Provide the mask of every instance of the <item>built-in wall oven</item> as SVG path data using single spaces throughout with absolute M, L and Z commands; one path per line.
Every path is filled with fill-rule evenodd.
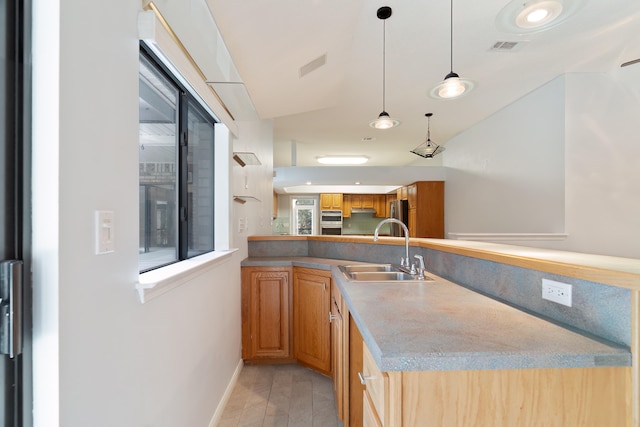
M 322 235 L 342 235 L 342 211 L 338 210 L 323 210 L 321 212 L 320 227 Z

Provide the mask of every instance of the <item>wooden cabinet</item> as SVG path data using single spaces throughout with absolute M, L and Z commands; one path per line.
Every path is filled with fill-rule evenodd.
M 397 194 L 396 195 L 398 200 L 407 200 L 407 187 L 405 186 L 401 187 L 400 186 L 397 190 Z
M 401 374 L 396 372 L 392 373 L 381 372 L 371 354 L 365 345 L 363 348 L 363 358 L 362 375 L 365 380 L 364 405 L 371 405 L 367 410 L 372 413 L 365 417 L 364 427 L 367 427 L 367 422 L 372 422 L 371 426 L 402 426 L 402 421 L 400 409 L 402 404 L 400 388 L 401 380 Z
M 382 194 L 374 194 L 373 197 L 373 201 L 375 212 L 373 216 L 377 218 L 387 218 L 387 208 L 386 195 Z
M 343 210 L 343 194 L 339 193 L 320 193 L 320 210 Z
M 419 181 L 407 187 L 407 199 L 409 204 L 408 217 L 408 226 L 411 237 L 444 238 L 444 181 Z
M 364 386 L 361 382 L 358 373 L 361 373 L 363 368 L 363 341 L 362 336 L 353 318 L 349 314 L 348 319 L 348 330 L 346 331 L 348 338 L 348 354 L 345 356 L 348 361 L 348 382 L 346 392 L 346 401 L 348 401 L 347 414 L 345 414 L 345 427 L 359 427 L 363 425 L 363 406 Z
M 344 194 L 343 197 L 343 207 L 342 212 L 343 218 L 351 218 L 352 200 L 351 194 Z
M 331 326 L 329 322 L 330 305 L 331 271 L 320 270 L 298 267 L 294 267 L 293 272 L 293 352 L 294 357 L 302 364 L 310 367 L 328 375 L 331 375 L 331 355 L 330 351 L 331 345 Z
M 291 280 L 290 282 L 291 268 L 285 267 L 242 267 L 241 302 L 242 324 L 242 356 L 245 361 L 265 359 L 276 359 L 291 360 Z
M 363 399 L 363 426 L 401 427 L 417 427 L 425 425 L 425 420 L 429 420 L 428 426 L 442 427 L 471 425 L 481 427 L 509 427 L 519 425 L 573 426 L 578 427 L 621 426 L 629 425 L 630 416 L 625 389 L 629 376 L 629 367 L 576 368 L 568 369 L 521 369 L 499 370 L 385 372 L 380 371 L 366 346 L 364 346 L 362 373 L 366 384 Z
M 342 296 L 334 280 L 331 281 L 331 310 L 330 314 L 331 330 L 331 365 L 334 393 L 336 404 L 337 412 L 339 420 L 344 420 L 345 395 L 344 391 L 345 387 L 345 379 L 346 375 L 344 370 L 345 364 L 344 358 L 345 354 L 345 349 L 344 318 L 342 314 L 344 312 Z

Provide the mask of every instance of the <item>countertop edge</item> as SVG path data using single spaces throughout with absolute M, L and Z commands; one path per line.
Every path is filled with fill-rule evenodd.
M 611 350 L 606 352 L 584 353 L 577 354 L 569 353 L 553 354 L 532 352 L 526 355 L 515 353 L 496 353 L 470 352 L 458 354 L 395 354 L 391 351 L 381 349 L 357 309 L 346 286 L 347 281 L 338 269 L 339 264 L 361 262 L 348 260 L 293 256 L 291 257 L 249 257 L 241 262 L 241 267 L 255 267 L 286 266 L 314 268 L 324 270 L 330 270 L 355 322 L 359 329 L 364 341 L 381 370 L 386 372 L 401 371 L 428 371 L 523 369 L 566 368 L 623 367 L 631 367 L 631 353 L 629 349 L 613 344 L 604 344 Z M 584 336 L 574 331 L 570 332 Z M 490 300 L 489 296 L 483 296 Z

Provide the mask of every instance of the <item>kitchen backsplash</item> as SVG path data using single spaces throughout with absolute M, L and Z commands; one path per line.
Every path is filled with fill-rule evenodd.
M 631 345 L 631 295 L 628 289 L 538 271 L 430 249 L 412 247 L 410 253 L 423 255 L 427 270 L 443 278 L 497 299 L 526 311 L 571 328 L 626 346 Z M 249 257 L 274 256 L 302 256 L 372 262 L 390 262 L 397 263 L 404 250 L 403 246 L 368 243 L 313 241 L 249 241 Z M 568 307 L 542 300 L 541 295 L 541 278 L 567 283 L 573 285 L 573 307 Z
M 375 229 L 378 224 L 383 218 L 374 218 L 372 213 L 352 213 L 350 218 L 343 218 L 343 225 L 342 234 L 345 235 L 373 235 Z M 389 234 L 389 227 L 386 223 L 380 230 L 380 234 Z

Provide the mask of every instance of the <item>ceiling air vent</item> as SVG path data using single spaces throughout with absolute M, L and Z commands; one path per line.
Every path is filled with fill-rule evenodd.
M 319 57 L 302 66 L 299 70 L 299 74 L 300 78 L 304 77 L 304 76 L 326 64 L 326 54 L 324 54 Z
M 491 48 L 491 50 L 496 51 L 511 51 L 516 50 L 520 43 L 519 42 L 507 41 L 498 41 L 494 43 L 494 44 Z

